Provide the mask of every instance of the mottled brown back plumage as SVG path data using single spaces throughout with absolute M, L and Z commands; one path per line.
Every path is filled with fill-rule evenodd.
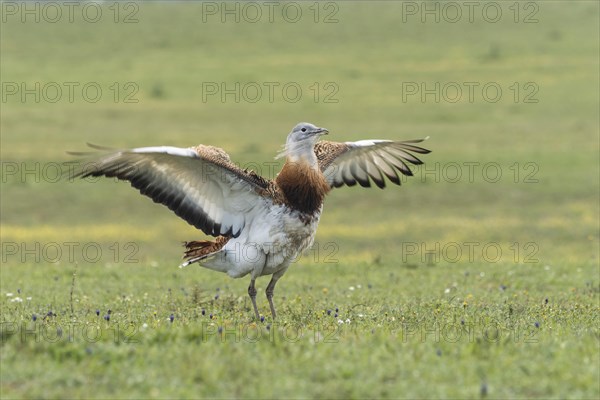
M 231 161 L 230 156 L 221 148 L 213 146 L 200 144 L 192 148 L 197 152 L 200 157 L 219 168 L 223 168 L 228 171 L 236 174 L 243 179 L 266 190 L 269 185 L 269 181 L 256 173 L 252 170 L 246 169 L 242 169 Z M 202 171 L 205 173 L 218 173 L 218 168 L 213 171 Z
M 315 145 L 314 150 L 316 156 L 320 167 L 321 171 L 325 171 L 337 157 L 349 150 L 349 146 L 347 144 L 343 143 L 327 141 L 320 141 Z

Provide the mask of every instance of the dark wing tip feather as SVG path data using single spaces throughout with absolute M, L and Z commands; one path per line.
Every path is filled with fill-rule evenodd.
M 404 144 L 403 147 L 404 149 L 420 154 L 428 154 L 432 151 L 421 147 L 412 145 L 408 145 Z
M 407 169 L 405 170 L 401 170 L 402 173 L 406 176 L 414 176 L 414 175 L 411 169 Z
M 77 156 L 90 156 L 98 154 L 97 152 L 89 151 L 66 151 L 66 154 Z M 99 145 L 94 144 L 86 141 L 86 145 L 90 148 L 95 149 L 93 150 L 110 151 L 115 151 L 116 149 Z
M 371 179 L 373 180 L 378 187 L 378 188 L 383 189 L 386 187 L 385 180 L 381 179 L 379 179 L 372 177 Z
M 358 178 L 357 177 L 357 181 L 361 187 L 371 187 L 371 184 L 369 178 L 364 179 Z
M 344 184 L 345 184 L 350 187 L 355 186 L 357 183 L 358 182 L 354 179 L 352 179 L 344 178 Z
M 431 152 L 431 150 L 418 146 L 411 145 L 414 143 L 421 143 L 429 139 L 429 136 L 426 137 L 421 139 L 405 140 L 407 141 L 398 142 L 400 143 L 408 150 L 421 154 L 427 154 Z
M 66 151 L 66 154 L 76 156 L 82 156 L 80 157 L 91 156 L 97 154 L 96 152 L 92 152 L 86 151 L 88 152 L 80 151 Z
M 96 150 L 107 151 L 117 151 L 120 150 L 115 148 L 99 145 L 88 142 L 86 142 L 87 146 Z
M 385 176 L 393 183 L 397 185 L 401 185 L 401 181 L 400 177 L 396 174 L 387 174 L 386 172 Z

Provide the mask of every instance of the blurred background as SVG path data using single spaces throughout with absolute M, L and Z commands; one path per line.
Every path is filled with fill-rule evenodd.
M 270 178 L 278 169 L 273 160 L 293 124 L 305 120 L 330 129 L 329 140 L 348 141 L 368 138 L 403 139 L 430 137 L 425 146 L 434 151 L 423 158 L 427 164 L 400 188 L 375 189 L 347 188 L 335 191 L 328 197 L 318 239 L 344 241 L 343 255 L 398 258 L 398 242 L 497 241 L 505 244 L 537 242 L 540 262 L 549 263 L 576 257 L 582 262 L 598 256 L 598 6 L 588 2 L 517 2 L 512 5 L 488 1 L 468 7 L 457 3 L 400 2 L 244 3 L 193 2 L 177 3 L 79 3 L 72 5 L 4 2 L 1 47 L 2 92 L 2 241 L 100 240 L 139 241 L 142 259 L 177 261 L 180 249 L 172 244 L 197 238 L 200 234 L 162 207 L 138 196 L 126 184 L 106 180 L 93 183 L 58 181 L 56 167 L 74 160 L 65 151 L 85 150 L 87 142 L 119 148 L 153 145 L 191 146 L 201 143 L 223 147 L 241 166 L 249 166 Z

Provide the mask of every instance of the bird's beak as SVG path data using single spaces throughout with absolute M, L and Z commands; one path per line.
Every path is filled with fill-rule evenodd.
M 317 133 L 320 135 L 326 135 L 330 132 L 325 128 L 318 128 L 316 132 Z

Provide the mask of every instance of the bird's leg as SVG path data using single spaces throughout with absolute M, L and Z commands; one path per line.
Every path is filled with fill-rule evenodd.
M 249 296 L 250 296 L 257 320 L 260 320 L 260 316 L 258 310 L 256 302 L 256 299 L 257 291 L 255 287 L 255 279 L 251 279 L 251 280 L 250 284 L 248 288 L 248 292 Z
M 273 319 L 277 318 L 276 317 L 276 313 L 275 308 L 273 302 L 274 288 L 279 278 L 278 276 L 274 275 L 273 276 L 266 289 L 266 295 L 269 302 L 270 307 Z

